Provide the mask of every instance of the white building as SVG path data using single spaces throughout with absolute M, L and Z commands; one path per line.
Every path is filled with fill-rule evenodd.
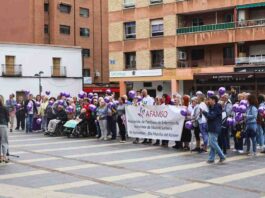
M 68 92 L 72 95 L 77 95 L 77 93 L 81 91 L 83 87 L 82 82 L 82 63 L 81 48 L 77 47 L 54 46 L 48 45 L 24 44 L 0 43 L 0 62 L 1 66 L 0 71 L 0 95 L 2 95 L 6 98 L 10 93 L 19 94 L 24 90 L 28 90 L 35 95 L 39 93 L 39 78 L 34 75 L 38 74 L 41 70 L 43 72 L 41 80 L 42 88 L 42 94 L 49 90 L 53 96 L 57 96 L 58 93 L 63 91 Z

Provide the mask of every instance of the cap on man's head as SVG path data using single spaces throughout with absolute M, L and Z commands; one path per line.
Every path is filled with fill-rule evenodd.
M 196 94 L 196 96 L 199 96 L 204 94 L 200 91 L 197 91 Z

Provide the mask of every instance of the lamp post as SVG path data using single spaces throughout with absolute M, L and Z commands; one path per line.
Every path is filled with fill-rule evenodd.
M 45 73 L 42 71 L 41 70 L 38 74 L 34 74 L 36 75 L 34 76 L 39 78 L 39 94 L 41 97 L 42 90 L 41 79 L 41 75 Z

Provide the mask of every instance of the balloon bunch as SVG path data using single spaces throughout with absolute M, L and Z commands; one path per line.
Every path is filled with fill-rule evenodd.
M 78 95 L 78 96 L 80 99 L 84 99 L 86 96 L 87 98 L 87 96 L 86 92 L 82 91 L 80 91 Z
M 232 110 L 235 114 L 235 118 L 234 119 L 232 118 L 228 118 L 227 121 L 227 125 L 229 126 L 233 126 L 235 124 L 240 122 L 244 120 L 244 116 L 243 116 L 247 111 L 248 104 L 247 100 L 241 100 L 239 104 L 235 104 L 232 106 Z

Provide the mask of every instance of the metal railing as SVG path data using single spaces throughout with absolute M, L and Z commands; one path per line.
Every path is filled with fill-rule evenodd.
M 236 58 L 236 65 L 265 65 L 265 55 L 256 55 L 254 56 L 246 57 L 242 57 Z
M 22 65 L 20 64 L 4 64 L 0 65 L 2 66 L 2 76 L 14 77 L 18 77 L 22 76 Z
M 53 66 L 52 65 L 51 70 L 52 77 L 66 77 L 67 75 L 67 71 L 65 66 L 61 66 L 57 67 Z
M 242 28 L 248 27 L 252 27 L 265 26 L 265 19 L 258 19 L 254 20 L 247 20 L 234 22 L 224 23 L 213 24 L 198 26 L 185 27 L 177 28 L 177 34 L 183 34 L 199 32 L 214 31 L 229 29 Z
M 250 20 L 240 21 L 236 22 L 236 26 L 237 28 L 252 27 L 261 26 L 265 26 L 265 19 L 258 19 L 254 20 Z
M 198 32 L 212 31 L 221 30 L 229 29 L 233 29 L 235 28 L 235 24 L 234 22 L 230 22 L 228 23 L 223 23 L 213 24 L 198 26 L 186 27 L 178 28 L 177 30 L 177 34 L 182 34 Z
M 235 59 L 231 58 L 224 58 L 226 59 L 213 61 L 197 60 L 190 61 L 184 60 L 178 60 L 177 63 L 177 67 L 180 68 L 192 68 L 209 67 L 213 67 L 217 65 L 220 66 L 230 65 L 234 65 L 235 63 Z

